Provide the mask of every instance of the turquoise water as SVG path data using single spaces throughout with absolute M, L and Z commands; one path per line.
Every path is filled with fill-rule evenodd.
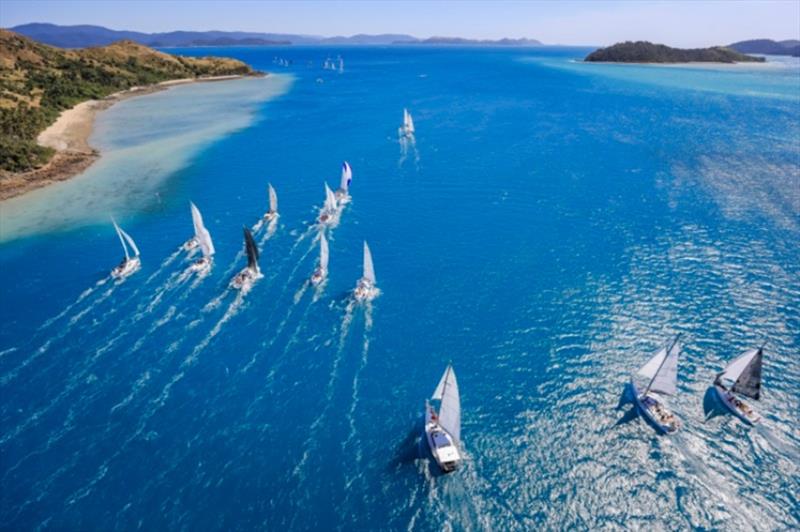
M 800 363 L 800 65 L 791 62 L 765 69 L 665 68 L 575 64 L 585 49 L 363 48 L 181 49 L 190 55 L 231 54 L 278 75 L 260 81 L 185 87 L 125 102 L 102 118 L 96 139 L 110 152 L 147 147 L 123 164 L 99 164 L 73 183 L 69 196 L 31 197 L 13 231 L 2 221 L 0 339 L 0 478 L 0 527 L 7 529 L 335 529 L 494 530 L 631 528 L 788 529 L 800 526 L 800 437 L 797 412 Z M 680 433 L 662 438 L 632 413 L 623 393 L 628 376 L 676 331 L 684 334 L 677 395 L 668 402 L 684 423 Z M 465 465 L 453 475 L 438 475 L 420 438 L 422 408 L 449 360 L 453 362 L 461 390 Z M 760 426 L 747 428 L 704 397 L 714 375 L 727 360 L 763 340 L 767 341 Z M 323 181 L 336 185 L 344 158 L 353 166 L 352 200 L 330 237 L 330 280 L 319 295 L 303 287 L 317 260 L 311 223 L 324 198 Z M 274 233 L 260 232 L 264 278 L 243 298 L 226 290 L 229 279 L 243 264 L 241 226 L 252 225 L 267 208 L 267 181 L 278 189 L 281 217 Z M 198 204 L 218 248 L 213 272 L 201 281 L 181 278 L 187 259 L 176 249 L 192 232 L 188 201 Z M 120 284 L 106 279 L 122 253 L 108 218 L 113 213 L 142 248 L 142 270 Z M 363 239 L 372 249 L 381 296 L 368 308 L 352 306 L 349 294 L 359 276 Z M 396 140 L 404 106 L 414 113 L 416 144 L 403 147 Z M 323 71 L 320 62 L 340 52 L 345 72 Z M 108 180 L 95 203 L 81 204 L 81 192 Z M 273 64 L 274 55 L 293 61 L 287 69 Z M 38 213 L 66 213 L 39 224 Z

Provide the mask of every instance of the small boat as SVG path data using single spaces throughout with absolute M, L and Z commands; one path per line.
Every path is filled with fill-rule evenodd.
M 358 281 L 354 293 L 355 300 L 360 302 L 365 301 L 370 301 L 375 298 L 380 292 L 376 286 L 376 280 L 371 252 L 365 240 L 363 255 L 363 276 Z
M 344 69 L 344 62 L 342 57 L 340 56 L 338 59 L 338 71 L 339 73 L 343 73 Z
M 438 413 L 430 402 L 426 399 L 425 412 L 425 434 L 432 454 L 439 467 L 446 473 L 454 471 L 458 466 L 461 460 L 459 449 L 460 443 L 460 399 L 457 381 L 452 365 L 448 365 L 441 379 L 432 396 L 432 400 L 440 401 Z
M 338 205 L 348 204 L 350 200 L 349 187 L 352 181 L 352 171 L 351 167 L 347 161 L 343 161 L 342 166 L 340 184 L 340 188 L 336 191 L 335 196 Z
M 138 248 L 132 238 L 123 230 L 118 226 L 116 222 L 112 219 L 114 226 L 123 248 L 125 256 L 122 260 L 119 265 L 112 269 L 111 274 L 116 279 L 125 278 L 138 270 L 141 265 L 140 254 Z M 133 253 L 133 256 L 130 255 L 128 245 Z
M 259 253 L 251 232 L 248 228 L 244 227 L 244 232 L 245 248 L 248 260 L 247 266 L 243 269 L 232 279 L 231 284 L 233 288 L 238 289 L 245 293 L 249 291 L 256 280 L 262 277 L 258 264 Z
M 329 184 L 325 183 L 325 190 L 326 198 L 317 220 L 321 224 L 332 224 L 336 219 L 338 204 L 335 195 L 328 185 Z
M 412 115 L 404 108 L 403 115 L 403 125 L 400 129 L 401 136 L 408 137 L 414 137 L 415 130 Z
M 737 394 L 742 395 L 758 401 L 760 397 L 763 357 L 763 345 L 757 349 L 751 349 L 743 353 L 728 364 L 723 371 L 717 374 L 714 383 L 714 388 L 722 403 L 737 417 L 749 425 L 753 425 L 761 420 L 761 416 L 746 403 L 734 395 Z
M 190 241 L 196 241 L 202 252 L 202 257 L 192 263 L 189 268 L 190 271 L 204 274 L 211 270 L 212 262 L 215 251 L 210 233 L 204 225 L 201 213 L 194 203 L 190 203 L 195 236 Z
M 310 280 L 311 284 L 315 286 L 319 285 L 327 278 L 328 272 L 329 249 L 327 240 L 323 231 L 320 235 L 320 255 L 319 264 L 313 273 Z
M 638 371 L 638 375 L 650 379 L 643 392 L 639 393 L 633 375 L 631 379 L 631 385 L 636 405 L 643 416 L 661 433 L 675 433 L 680 427 L 680 422 L 675 415 L 668 410 L 663 401 L 657 394 L 672 395 L 676 393 L 678 359 L 681 347 L 678 341 L 680 334 L 668 346 L 661 349 Z
M 269 206 L 269 211 L 263 215 L 263 222 L 269 222 L 275 219 L 279 216 L 278 211 L 278 204 L 277 195 L 275 190 L 271 184 L 268 184 Z

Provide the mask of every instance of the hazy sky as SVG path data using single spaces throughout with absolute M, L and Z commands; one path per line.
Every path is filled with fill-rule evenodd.
M 619 41 L 644 39 L 677 46 L 699 46 L 728 43 L 751 38 L 800 39 L 800 0 L 718 1 L 606 0 L 532 1 L 345 1 L 173 0 L 162 1 L 150 0 L 0 0 L 0 26 L 7 27 L 30 22 L 49 22 L 59 24 L 94 24 L 112 28 L 154 32 L 176 30 L 235 30 L 324 35 L 351 35 L 357 33 L 407 33 L 418 37 L 457 36 L 477 38 L 530 37 L 547 43 L 605 45 Z

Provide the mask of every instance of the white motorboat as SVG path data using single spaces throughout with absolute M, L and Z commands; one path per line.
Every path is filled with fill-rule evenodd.
M 756 400 L 760 399 L 763 357 L 763 345 L 757 349 L 750 349 L 731 361 L 722 372 L 717 375 L 714 382 L 714 388 L 721 402 L 737 417 L 747 424 L 753 425 L 761 421 L 761 416 L 746 403 L 737 397 L 737 394 Z
M 671 343 L 669 347 L 665 347 L 658 351 L 643 367 L 638 370 L 638 375 L 647 378 L 649 382 L 641 394 L 638 390 L 634 376 L 631 377 L 631 385 L 636 406 L 643 416 L 661 433 L 672 433 L 680 429 L 680 422 L 677 418 L 666 406 L 663 400 L 658 394 L 668 396 L 676 393 L 678 359 L 681 348 L 678 335 Z
M 361 302 L 370 301 L 379 295 L 380 292 L 376 285 L 376 280 L 371 252 L 365 240 L 363 250 L 363 275 L 358 281 L 354 293 L 355 300 Z
M 335 223 L 338 218 L 338 204 L 335 195 L 328 185 L 329 184 L 325 183 L 325 190 L 326 198 L 317 220 L 321 225 L 330 225 Z
M 338 205 L 343 205 L 349 203 L 351 198 L 349 194 L 349 187 L 352 181 L 352 171 L 351 167 L 347 161 L 344 161 L 342 165 L 340 188 L 336 191 L 335 196 Z
M 452 365 L 448 365 L 433 394 L 432 400 L 440 401 L 438 413 L 432 404 L 426 400 L 425 411 L 425 435 L 432 454 L 439 467 L 446 473 L 454 471 L 458 466 L 461 460 L 460 448 L 460 399 L 457 381 Z
M 252 287 L 255 282 L 262 277 L 258 264 L 259 253 L 255 242 L 249 229 L 245 227 L 244 232 L 245 248 L 248 260 L 247 266 L 238 273 L 231 281 L 231 286 L 242 291 L 243 293 L 247 293 Z
M 141 266 L 140 254 L 138 248 L 132 238 L 125 231 L 120 228 L 114 220 L 112 221 L 123 248 L 125 256 L 122 260 L 119 265 L 112 269 L 111 273 L 112 277 L 120 279 L 128 276 L 139 270 Z M 133 254 L 132 257 L 127 246 L 130 246 L 130 250 Z
M 328 263 L 329 255 L 328 242 L 324 233 L 320 233 L 320 256 L 319 263 L 312 275 L 310 279 L 311 284 L 315 286 L 319 285 L 327 278 L 328 272 Z
M 205 274 L 209 272 L 211 268 L 215 251 L 210 233 L 204 225 L 201 213 L 194 203 L 190 203 L 195 234 L 190 241 L 195 241 L 200 248 L 202 253 L 202 257 L 193 262 L 189 267 L 189 271 Z

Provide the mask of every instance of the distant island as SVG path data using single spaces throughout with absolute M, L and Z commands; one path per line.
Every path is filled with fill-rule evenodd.
M 258 74 L 248 65 L 238 60 L 214 57 L 192 58 L 167 54 L 130 41 L 121 41 L 105 47 L 66 50 L 44 45 L 10 31 L 0 29 L 0 200 L 53 181 L 65 178 L 84 170 L 98 155 L 87 143 L 94 114 L 123 97 L 164 88 L 162 84 L 200 80 L 212 80 Z
M 601 48 L 589 54 L 583 61 L 590 62 L 654 63 L 691 63 L 696 62 L 719 63 L 757 62 L 765 62 L 764 58 L 750 56 L 725 47 L 716 47 L 696 49 L 682 49 L 670 47 L 645 41 L 632 42 L 628 41 L 605 48 Z
M 541 42 L 535 39 L 521 38 L 518 39 L 506 38 L 495 40 L 486 40 L 470 39 L 455 37 L 431 37 L 431 38 L 420 40 L 419 39 L 393 42 L 392 44 L 415 45 L 466 45 L 489 46 L 542 46 Z
M 509 46 L 533 46 L 543 44 L 534 39 L 511 39 L 485 40 L 465 39 L 457 37 L 434 37 L 427 39 L 422 39 L 406 34 L 360 34 L 349 36 L 336 36 L 328 37 L 312 35 L 256 32 L 226 31 L 176 31 L 157 33 L 150 33 L 122 30 L 115 30 L 99 26 L 87 25 L 65 26 L 47 23 L 32 23 L 15 26 L 11 30 L 42 43 L 65 48 L 80 48 L 92 46 L 104 46 L 120 40 L 129 40 L 152 47 L 249 46 L 310 45 L 382 45 L 405 44 Z
M 800 40 L 792 40 L 776 41 L 768 39 L 758 39 L 754 40 L 741 41 L 731 44 L 727 47 L 742 53 L 752 54 L 781 55 L 800 57 Z

